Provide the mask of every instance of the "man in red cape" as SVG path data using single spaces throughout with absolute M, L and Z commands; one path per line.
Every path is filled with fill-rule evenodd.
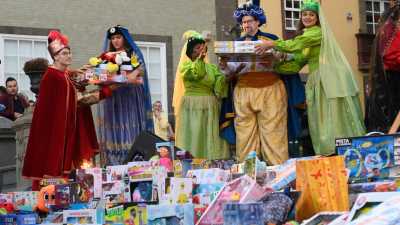
M 38 189 L 38 181 L 43 178 L 50 177 L 66 177 L 72 169 L 80 167 L 81 163 L 85 160 L 89 160 L 96 154 L 98 147 L 90 105 L 78 105 L 78 100 L 77 95 L 78 91 L 71 79 L 70 74 L 67 70 L 71 63 L 72 59 L 67 37 L 56 31 L 51 31 L 48 38 L 49 45 L 48 50 L 54 61 L 53 65 L 49 66 L 42 79 L 40 85 L 39 96 L 35 107 L 24 163 L 22 174 L 23 176 L 34 180 L 32 188 L 34 190 Z M 98 95 L 100 99 L 107 97 L 111 95 L 111 88 L 103 87 Z

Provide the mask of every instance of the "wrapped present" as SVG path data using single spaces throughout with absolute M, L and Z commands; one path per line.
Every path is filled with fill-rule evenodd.
M 398 189 L 398 185 L 397 187 L 396 181 L 383 181 L 381 182 L 377 182 L 359 183 L 351 184 L 349 185 L 349 189 L 350 193 L 357 193 L 376 192 L 390 192 L 397 191 Z
M 107 166 L 106 168 L 106 172 L 105 181 L 103 178 L 103 181 L 110 182 L 120 180 L 124 180 L 128 175 L 128 165 L 117 165 L 113 166 Z
M 230 202 L 237 202 L 241 203 L 256 202 L 260 200 L 265 195 L 265 191 L 257 184 L 255 180 L 246 175 L 245 175 L 226 184 L 219 193 L 214 200 L 209 206 L 196 225 L 213 225 L 224 224 L 223 215 L 223 205 Z
M 379 179 L 388 178 L 390 174 L 390 168 L 394 166 L 398 166 L 400 162 L 395 161 L 395 148 L 394 146 L 395 140 L 399 135 L 384 135 L 380 136 L 370 136 L 336 139 L 336 149 L 338 154 L 344 156 L 346 164 L 346 168 L 348 168 L 350 172 L 350 181 L 367 181 L 367 178 Z
M 150 205 L 147 207 L 148 213 L 148 225 L 177 225 L 181 224 L 190 225 L 194 225 L 194 205 L 189 203 L 185 204 L 174 204 L 172 205 L 168 204 L 154 205 Z
M 296 171 L 297 175 L 296 182 L 296 190 L 301 191 L 302 193 L 296 207 L 296 220 L 301 220 L 309 218 L 315 214 L 322 211 L 349 211 L 349 198 L 347 181 L 348 181 L 346 168 L 345 167 L 344 157 L 340 156 L 335 156 L 333 157 L 328 157 L 309 160 L 298 160 L 296 163 Z

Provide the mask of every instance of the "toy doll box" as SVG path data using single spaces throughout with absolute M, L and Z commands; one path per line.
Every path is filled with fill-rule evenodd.
M 172 204 L 150 205 L 147 207 L 148 213 L 148 225 L 178 225 L 182 224 L 189 225 L 194 225 L 194 205 L 189 203 L 187 204 L 176 205 Z
M 368 178 L 373 178 L 378 179 L 390 177 L 390 167 L 397 166 L 400 164 L 400 135 L 382 135 L 380 136 L 369 136 L 346 138 L 336 139 L 336 150 L 339 155 L 343 155 L 345 158 L 346 167 L 350 173 L 350 180 L 355 181 L 364 181 Z

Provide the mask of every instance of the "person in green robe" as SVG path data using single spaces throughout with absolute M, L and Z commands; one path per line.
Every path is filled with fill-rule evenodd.
M 225 75 L 222 74 L 216 65 L 205 62 L 207 51 L 207 47 L 204 39 L 198 32 L 192 32 L 186 44 L 186 54 L 190 60 L 183 62 L 178 69 L 182 78 L 184 86 L 184 94 L 180 102 L 180 109 L 178 113 L 179 120 L 177 121 L 176 132 L 176 145 L 180 148 L 190 151 L 195 158 L 214 159 L 229 159 L 229 154 L 228 143 L 220 137 L 219 132 L 220 99 L 226 95 L 228 86 Z
M 301 19 L 299 25 L 300 34 L 293 39 L 287 40 L 265 41 L 255 50 L 259 54 L 264 54 L 268 49 L 273 48 L 280 51 L 290 53 L 302 51 L 302 54 L 297 54 L 298 58 L 294 59 L 301 65 L 305 62 L 309 65 L 309 76 L 306 85 L 306 99 L 309 129 L 313 144 L 314 150 L 318 155 L 330 155 L 335 153 L 335 138 L 358 136 L 365 134 L 365 129 L 359 96 L 359 91 L 351 68 L 335 39 L 329 27 L 324 18 L 323 12 L 318 2 L 311 0 L 305 0 L 301 10 Z

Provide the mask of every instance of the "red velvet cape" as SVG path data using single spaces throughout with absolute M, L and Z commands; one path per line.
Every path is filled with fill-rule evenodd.
M 80 166 L 82 159 L 90 160 L 98 148 L 91 110 L 89 106 L 77 106 L 77 91 L 66 72 L 49 67 L 41 80 L 39 95 L 35 108 L 26 152 L 22 174 L 25 178 L 40 179 L 44 177 L 59 177 L 67 175 L 70 170 Z

